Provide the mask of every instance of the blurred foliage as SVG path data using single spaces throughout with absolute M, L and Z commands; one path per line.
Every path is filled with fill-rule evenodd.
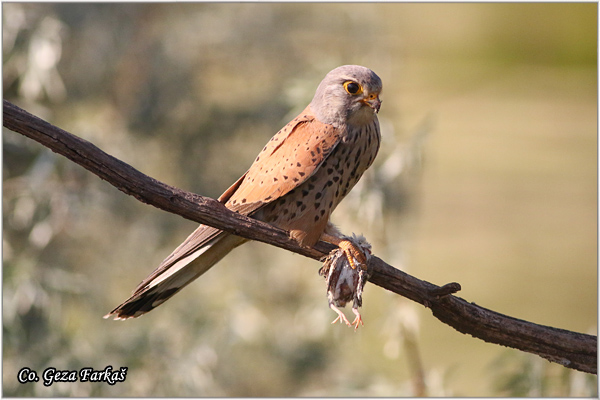
M 384 81 L 384 102 L 380 117 L 384 144 L 376 163 L 333 216 L 344 232 L 364 233 L 382 259 L 435 283 L 462 282 L 465 298 L 510 315 L 572 330 L 593 331 L 597 325 L 596 257 L 597 5 L 591 4 L 55 4 L 3 3 L 3 97 L 94 144 L 158 180 L 215 198 L 244 172 L 266 141 L 309 102 L 319 81 L 330 69 L 343 64 L 363 64 L 375 70 Z M 363 313 L 366 326 L 357 333 L 329 323 L 332 318 L 316 263 L 261 244 L 244 245 L 183 292 L 142 319 L 120 323 L 100 318 L 117 304 L 193 229 L 195 224 L 144 205 L 25 137 L 3 130 L 3 395 L 8 396 L 453 396 L 596 396 L 592 378 L 540 360 L 460 335 L 433 319 L 430 313 L 372 285 L 366 286 Z M 127 381 L 115 385 L 82 383 L 18 384 L 16 374 L 24 365 L 40 373 L 48 367 L 73 370 L 85 367 L 102 368 L 128 366 Z
M 590 374 L 583 374 L 564 368 L 559 365 L 547 362 L 539 357 L 525 353 L 510 353 L 506 352 L 490 365 L 490 371 L 496 375 L 495 388 L 502 397 L 552 397 L 556 398 L 597 396 L 597 377 Z

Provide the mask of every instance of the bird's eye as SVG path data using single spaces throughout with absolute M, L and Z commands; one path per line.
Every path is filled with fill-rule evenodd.
M 353 81 L 345 81 L 343 85 L 345 89 L 348 93 L 352 95 L 356 95 L 362 93 L 362 89 L 361 85 Z

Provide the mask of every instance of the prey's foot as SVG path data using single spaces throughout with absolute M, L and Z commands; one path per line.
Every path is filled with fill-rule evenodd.
M 351 326 L 350 322 L 348 320 L 344 314 L 333 304 L 330 304 L 330 308 L 338 314 L 337 318 L 333 321 L 332 322 L 331 324 L 335 324 L 336 322 L 340 321 L 340 323 L 346 323 L 347 326 Z
M 355 318 L 351 325 L 354 326 L 354 330 L 356 331 L 359 325 L 364 326 L 364 324 L 362 320 L 362 318 L 358 310 L 358 309 L 353 307 L 352 310 L 356 317 Z

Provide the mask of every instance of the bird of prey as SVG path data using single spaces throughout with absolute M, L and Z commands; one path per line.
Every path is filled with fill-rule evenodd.
M 380 145 L 380 131 L 377 117 L 381 104 L 382 81 L 371 69 L 356 65 L 344 65 L 328 73 L 319 85 L 310 104 L 296 117 L 275 134 L 258 155 L 249 169 L 217 199 L 231 210 L 271 224 L 288 231 L 290 236 L 302 246 L 310 247 L 320 240 L 335 244 L 345 252 L 354 269 L 354 259 L 362 264 L 366 262 L 365 254 L 350 241 L 343 238 L 329 221 L 330 215 L 374 161 Z M 201 225 L 162 262 L 154 272 L 141 282 L 130 297 L 105 316 L 121 320 L 140 316 L 159 306 L 205 272 L 235 248 L 248 240 L 206 225 Z

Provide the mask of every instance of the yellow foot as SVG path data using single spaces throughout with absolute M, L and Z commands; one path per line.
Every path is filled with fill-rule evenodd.
M 357 267 L 354 261 L 357 261 L 361 269 L 366 270 L 367 260 L 365 254 L 356 246 L 350 241 L 346 240 L 341 240 L 338 245 L 344 252 L 352 268 L 356 269 Z
M 335 236 L 324 233 L 321 237 L 321 239 L 329 243 L 336 245 L 343 250 L 353 270 L 357 268 L 355 261 L 358 262 L 358 266 L 363 270 L 367 270 L 367 259 L 365 254 L 359 247 L 349 240 L 339 238 Z

